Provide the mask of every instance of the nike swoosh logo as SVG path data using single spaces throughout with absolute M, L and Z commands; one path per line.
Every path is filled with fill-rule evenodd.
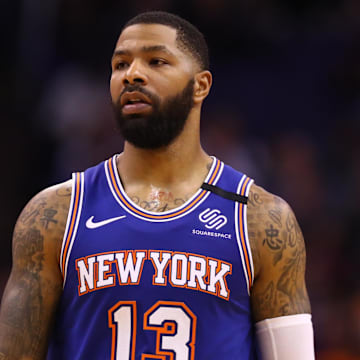
M 125 216 L 121 216 L 107 219 L 102 221 L 96 222 L 93 221 L 94 217 L 95 216 L 91 216 L 86 222 L 86 227 L 90 229 L 93 229 L 98 228 L 113 222 L 124 218 L 127 216 L 123 215 Z

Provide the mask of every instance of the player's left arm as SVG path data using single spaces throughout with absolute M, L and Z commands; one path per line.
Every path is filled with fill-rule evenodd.
M 294 360 L 299 359 L 304 360 L 313 359 L 313 333 L 311 319 L 311 309 L 305 282 L 306 253 L 303 235 L 293 212 L 288 204 L 280 198 L 266 191 L 259 186 L 253 185 L 249 194 L 248 209 L 248 230 L 253 258 L 255 277 L 251 292 L 251 300 L 253 316 L 257 332 L 257 336 L 264 359 L 290 359 Z

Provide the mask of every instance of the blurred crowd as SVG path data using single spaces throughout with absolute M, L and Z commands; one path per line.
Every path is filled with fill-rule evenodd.
M 125 3 L 121 1 L 51 0 L 44 2 L 5 0 L 3 10 L 0 14 L 0 29 L 5 36 L 1 55 L 0 110 L 2 131 L 1 148 L 1 164 L 3 171 L 1 187 L 2 204 L 0 226 L 2 236 L 0 258 L 0 293 L 4 286 L 11 267 L 11 233 L 18 214 L 30 197 L 46 186 L 68 179 L 74 170 L 82 170 L 122 150 L 122 140 L 115 128 L 108 90 L 111 54 L 122 24 L 131 17 L 144 10 L 159 9 L 177 13 L 197 25 L 205 35 L 209 45 L 214 83 L 211 95 L 205 102 L 202 120 L 202 143 L 207 151 L 254 178 L 258 184 L 286 199 L 294 210 L 304 233 L 307 249 L 307 285 L 312 304 L 317 356 L 320 360 L 360 360 L 360 135 L 360 2 L 356 0 L 225 0 L 221 1 L 209 0 L 180 1 L 170 0 L 134 0 Z

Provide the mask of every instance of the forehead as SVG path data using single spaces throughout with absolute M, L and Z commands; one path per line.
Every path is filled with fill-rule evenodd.
M 175 29 L 165 25 L 155 24 L 136 24 L 128 27 L 124 29 L 119 38 L 116 45 L 116 49 L 120 48 L 124 48 L 128 50 L 135 50 L 144 46 L 155 46 L 159 45 L 164 46 L 174 51 L 179 51 L 176 40 L 177 34 Z

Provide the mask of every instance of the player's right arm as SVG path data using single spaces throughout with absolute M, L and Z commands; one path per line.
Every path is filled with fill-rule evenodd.
M 0 315 L 0 360 L 36 360 L 45 359 L 46 355 L 49 335 L 51 330 L 59 299 L 62 292 L 62 277 L 59 264 L 62 240 L 65 229 L 71 194 L 71 181 L 44 190 L 34 197 L 26 206 L 18 218 L 14 231 L 13 240 L 13 263 L 11 273 L 2 299 Z

